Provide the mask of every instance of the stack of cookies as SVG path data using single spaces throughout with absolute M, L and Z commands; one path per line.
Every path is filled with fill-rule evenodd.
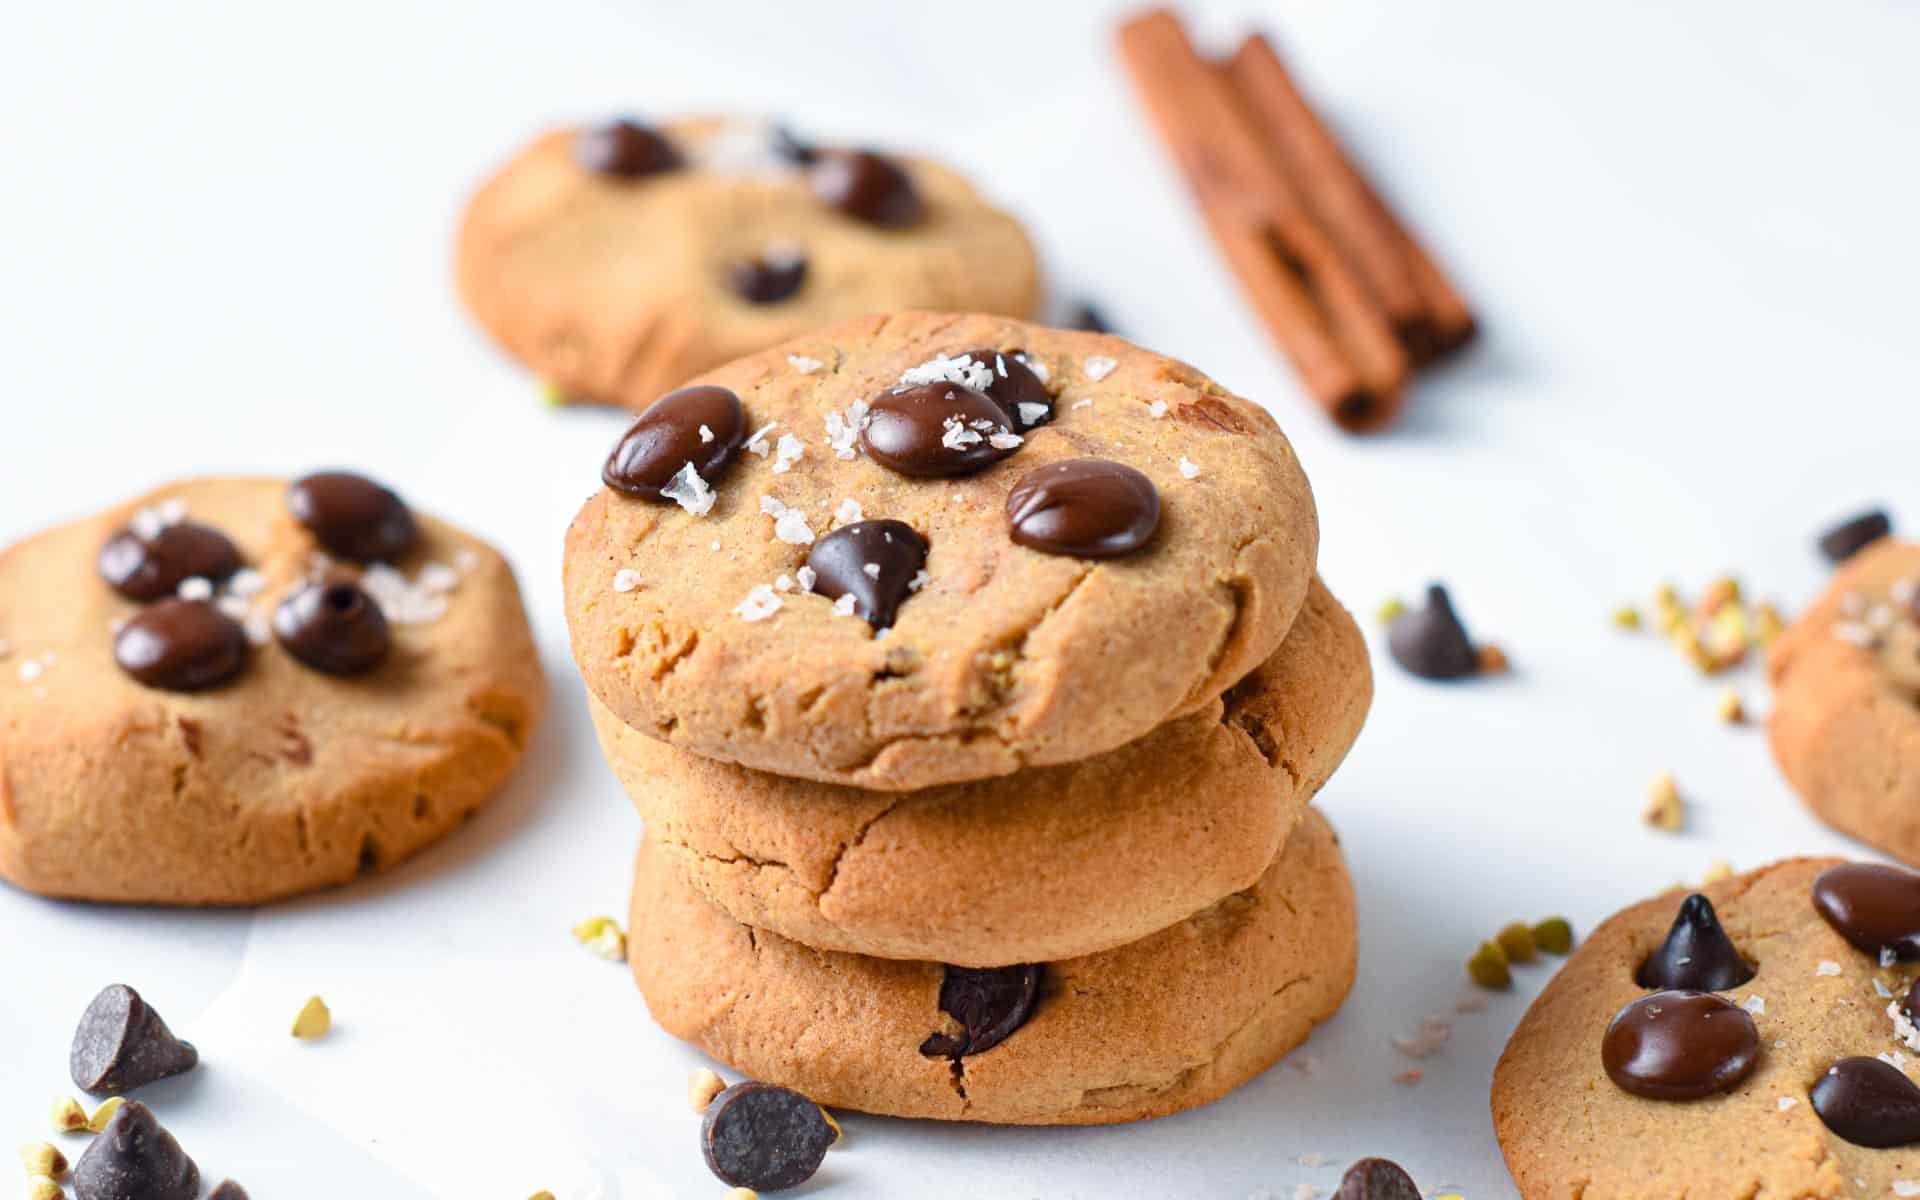
M 1272 1064 L 1342 1003 L 1356 964 L 1352 888 L 1333 832 L 1307 805 L 1357 737 L 1372 691 L 1364 644 L 1350 617 L 1316 579 L 1317 522 L 1309 486 L 1288 442 L 1265 413 L 1186 366 L 1106 335 L 1050 330 L 1004 318 L 913 313 L 848 321 L 725 366 L 649 407 L 620 441 L 568 536 L 565 585 L 574 652 L 591 691 L 603 748 L 644 817 L 629 943 L 634 976 L 660 1024 L 740 1071 L 804 1091 L 822 1104 L 885 1114 L 1009 1123 L 1106 1123 L 1169 1113 L 1214 1099 Z

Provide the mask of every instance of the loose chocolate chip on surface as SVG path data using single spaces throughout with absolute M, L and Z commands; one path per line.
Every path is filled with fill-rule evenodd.
M 837 1136 L 819 1106 L 795 1091 L 767 1083 L 747 1080 L 723 1090 L 707 1107 L 702 1125 L 701 1146 L 708 1167 L 724 1184 L 767 1192 L 798 1187 L 814 1175 Z
M 1710 992 L 1674 990 L 1653 993 L 1625 1006 L 1614 1016 L 1602 1039 L 1602 1063 L 1609 1077 L 1623 1090 L 1652 1099 L 1684 1100 L 1701 1098 L 1728 1089 L 1745 1077 L 1757 1062 L 1760 1042 L 1752 1018 L 1745 1010 Z
M 924 213 L 922 203 L 910 175 L 890 159 L 867 151 L 840 151 L 821 153 L 811 167 L 811 183 L 815 196 L 823 203 L 855 219 L 884 228 L 901 228 L 916 223 Z
M 1113 330 L 1101 310 L 1089 303 L 1081 303 L 1076 306 L 1069 315 L 1065 328 L 1098 333 L 1109 333 Z
M 103 1132 L 94 1139 L 78 1162 L 73 1177 L 75 1200 L 195 1200 L 199 1193 L 200 1177 L 198 1167 L 143 1103 L 130 1100 L 121 1105 Z
M 939 1000 L 940 1009 L 961 1025 L 960 1033 L 935 1033 L 920 1046 L 922 1056 L 960 1058 L 985 1052 L 1001 1043 L 1027 1022 L 1036 1006 L 1045 969 L 1041 963 L 978 970 L 946 965 Z
M 233 1180 L 229 1179 L 223 1181 L 209 1193 L 207 1200 L 251 1200 L 243 1187 Z
M 330 675 L 349 676 L 365 673 L 379 664 L 389 652 L 391 639 L 388 623 L 374 599 L 355 583 L 343 578 L 305 584 L 284 598 L 276 608 L 271 622 L 275 638 L 292 656 L 313 669 Z
M 655 500 L 687 464 L 711 486 L 733 460 L 745 436 L 745 414 L 737 394 L 718 386 L 694 386 L 667 393 L 643 411 L 620 439 L 603 466 L 602 477 L 607 486 L 627 495 Z
M 729 268 L 728 279 L 731 288 L 742 300 L 758 305 L 775 303 L 788 299 L 800 289 L 805 279 L 808 265 L 805 256 L 797 253 L 770 253 L 736 263 Z
M 121 596 L 144 603 L 174 594 L 184 579 L 203 578 L 218 584 L 234 574 L 242 564 L 237 549 L 225 535 L 210 526 L 191 522 L 180 522 L 165 526 L 148 539 L 127 528 L 120 529 L 103 546 L 98 557 L 98 570 L 105 581 Z
M 865 449 L 876 461 L 900 474 L 915 477 L 945 477 L 972 474 L 1012 454 L 1020 445 L 1007 413 L 983 392 L 945 381 L 883 391 L 871 401 L 867 420 L 859 435 Z
M 1889 1148 L 1920 1143 L 1920 1089 L 1898 1068 L 1876 1057 L 1842 1058 L 1809 1089 L 1812 1108 L 1830 1130 L 1850 1143 L 1873 1148 Z
M 70 1074 L 76 1086 L 93 1095 L 119 1095 L 164 1078 L 186 1072 L 198 1065 L 198 1053 L 192 1045 L 176 1038 L 159 1015 L 129 986 L 114 984 L 102 990 L 90 1003 L 78 1023 L 70 1049 Z
M 1159 523 L 1161 506 L 1157 488 L 1142 472 L 1118 462 L 1092 458 L 1062 461 L 1038 468 L 1023 476 L 1009 493 L 1006 506 L 1013 542 L 1046 553 L 1089 558 L 1113 558 L 1137 552 L 1150 542 Z
M 215 688 L 237 676 L 246 663 L 249 647 L 245 633 L 239 625 L 205 602 L 170 599 L 155 603 L 132 617 L 114 637 L 114 656 L 121 669 L 145 686 L 171 691 L 192 692 Z
M 1635 980 L 1642 987 L 1667 990 L 1726 991 L 1752 980 L 1756 969 L 1743 958 L 1721 926 L 1711 903 L 1703 894 L 1694 893 L 1683 899 L 1664 944 L 1645 960 Z
M 1377 1158 L 1367 1158 L 1359 1161 L 1349 1168 L 1333 1196 L 1333 1200 L 1421 1200 L 1421 1193 L 1407 1172 L 1393 1161 Z
M 854 597 L 854 611 L 876 629 L 891 628 L 899 608 L 910 593 L 912 583 L 925 564 L 929 546 L 908 524 L 895 520 L 866 520 L 838 528 L 816 540 L 809 552 L 806 564 L 816 572 L 812 592 L 835 600 L 848 593 Z
M 575 158 L 581 167 L 596 174 L 626 179 L 638 178 L 678 168 L 683 160 L 670 141 L 657 130 L 627 119 L 618 119 L 579 133 L 575 145 Z
M 1822 534 L 1818 541 L 1818 547 L 1823 556 L 1835 564 L 1841 563 L 1862 549 L 1890 533 L 1892 524 L 1885 510 L 1871 510 L 1855 516 L 1832 527 Z
M 974 362 L 984 364 L 992 370 L 993 380 L 983 391 L 1006 412 L 1017 430 L 1025 431 L 1050 422 L 1054 415 L 1053 398 L 1037 374 L 1019 358 L 1018 350 L 1000 351 L 982 348 L 968 351 L 959 357 L 970 357 Z
M 1449 680 L 1472 676 L 1478 672 L 1478 655 L 1464 627 L 1453 610 L 1447 590 L 1438 583 L 1429 586 L 1426 607 L 1406 609 L 1393 618 L 1388 631 L 1389 650 L 1395 661 L 1413 675 L 1433 680 Z
M 309 529 L 329 553 L 355 561 L 394 561 L 404 557 L 414 544 L 416 533 L 415 522 L 405 502 L 393 491 L 364 476 L 348 472 L 332 471 L 311 474 L 293 482 L 286 498 L 293 516 Z
M 1877 956 L 1884 947 L 1902 959 L 1920 958 L 1920 874 L 1896 867 L 1878 864 L 1850 863 L 1829 868 L 1816 878 L 1811 892 L 1815 908 L 1835 931 L 1862 952 Z
M 771 138 L 774 151 L 781 159 L 799 166 L 808 166 L 817 161 L 821 153 L 817 147 L 801 138 L 785 125 L 778 125 L 773 129 Z

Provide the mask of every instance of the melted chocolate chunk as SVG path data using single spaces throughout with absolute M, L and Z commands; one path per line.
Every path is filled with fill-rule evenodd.
M 276 640 L 295 658 L 317 671 L 338 676 L 354 676 L 371 670 L 387 657 L 391 643 L 390 629 L 381 608 L 358 584 L 344 578 L 303 585 L 282 600 L 273 613 L 272 627 Z
M 1054 416 L 1053 398 L 1036 372 L 1019 359 L 1017 350 L 999 351 L 982 348 L 964 352 L 960 357 L 969 357 L 975 362 L 987 365 L 993 372 L 993 380 L 983 391 L 1007 413 L 1017 430 L 1026 431 L 1050 422 Z
M 1851 1143 L 1872 1148 L 1890 1148 L 1920 1143 L 1920 1089 L 1898 1068 L 1875 1057 L 1849 1057 L 1838 1062 L 1810 1088 L 1810 1102 L 1815 1112 L 1833 1133 Z
M 759 305 L 776 303 L 787 299 L 798 292 L 805 280 L 808 266 L 805 256 L 796 252 L 789 254 L 767 254 L 734 264 L 729 270 L 728 279 L 731 289 L 742 299 L 749 303 Z
M 579 133 L 575 143 L 575 159 L 581 167 L 596 174 L 624 179 L 638 178 L 675 169 L 684 164 L 680 154 L 663 134 L 652 128 L 627 119 L 618 119 Z
M 1818 544 L 1819 550 L 1831 563 L 1839 564 L 1891 532 L 1891 521 L 1886 511 L 1877 509 L 1862 513 L 1830 528 L 1819 537 Z
M 286 498 L 290 510 L 329 553 L 348 560 L 393 562 L 405 556 L 415 543 L 416 533 L 414 518 L 404 501 L 393 491 L 364 476 L 347 472 L 330 471 L 311 474 L 293 482 Z
M 74 1170 L 73 1183 L 76 1200 L 195 1200 L 199 1193 L 200 1179 L 198 1167 L 143 1103 L 127 1100 L 85 1151 Z
M 101 549 L 97 562 L 99 573 L 114 590 L 128 599 L 144 603 L 172 595 L 186 578 L 203 578 L 218 584 L 234 574 L 242 564 L 235 545 L 221 532 L 203 524 L 180 522 L 165 526 L 148 539 L 127 528 L 118 530 Z
M 1368 1158 L 1359 1161 L 1349 1168 L 1331 1200 L 1421 1200 L 1421 1193 L 1407 1172 L 1393 1161 L 1377 1158 Z
M 78 1023 L 70 1049 L 70 1074 L 76 1086 L 92 1095 L 120 1095 L 150 1083 L 194 1069 L 199 1060 L 194 1046 L 175 1037 L 157 1012 L 150 1008 L 133 988 L 116 984 L 103 989 L 90 1003 Z
M 157 602 L 133 616 L 114 637 L 114 658 L 123 671 L 146 686 L 168 691 L 191 692 L 214 688 L 235 678 L 247 662 L 249 644 L 240 626 L 205 602 L 168 599 Z
M 1013 542 L 1041 552 L 1085 558 L 1112 558 L 1135 553 L 1147 545 L 1157 529 L 1162 509 L 1157 489 L 1150 479 L 1134 468 L 1108 460 L 1088 458 L 1063 461 L 1040 467 L 1023 476 L 1009 493 L 1006 506 Z
M 1645 960 L 1635 980 L 1642 987 L 1667 990 L 1726 991 L 1752 980 L 1756 969 L 1743 958 L 1721 926 L 1709 899 L 1697 892 L 1684 898 L 1663 945 Z
M 1812 891 L 1813 905 L 1830 926 L 1859 950 L 1876 957 L 1884 947 L 1902 959 L 1920 958 L 1920 874 L 1896 867 L 1878 864 L 1852 863 L 1831 867 L 1815 879 Z
M 837 1136 L 819 1106 L 795 1091 L 767 1083 L 747 1080 L 724 1089 L 706 1109 L 701 1132 L 702 1153 L 711 1172 L 727 1185 L 767 1192 L 796 1188 L 814 1175 Z
M 718 386 L 694 386 L 667 393 L 643 411 L 620 439 L 603 466 L 602 477 L 607 486 L 626 495 L 659 500 L 663 491 L 687 465 L 711 486 L 734 459 L 745 436 L 745 413 L 736 394 Z
M 1435 680 L 1449 680 L 1472 676 L 1479 671 L 1478 655 L 1463 625 L 1454 612 L 1446 589 L 1438 583 L 1429 586 L 1426 607 L 1406 609 L 1392 620 L 1388 632 L 1389 650 L 1395 661 L 1406 670 L 1419 677 Z
M 867 151 L 837 151 L 821 153 L 811 167 L 810 180 L 815 195 L 821 202 L 854 219 L 883 228 L 898 229 L 919 222 L 924 208 L 910 175 L 890 159 Z
M 908 524 L 895 520 L 866 520 L 838 528 L 816 540 L 806 559 L 816 576 L 811 591 L 834 600 L 849 593 L 854 597 L 854 611 L 876 629 L 890 628 L 927 558 L 928 545 Z
M 1752 1018 L 1745 1010 L 1712 993 L 1693 991 L 1658 991 L 1621 1008 L 1609 1025 L 1602 1040 L 1602 1063 L 1609 1077 L 1623 1090 L 1652 1099 L 1684 1100 L 1701 1098 L 1731 1088 L 1749 1073 L 1759 1058 L 1759 1040 Z
M 1007 413 L 985 393 L 954 383 L 944 381 L 884 391 L 873 399 L 859 437 L 869 456 L 899 474 L 916 477 L 946 477 L 973 474 L 1011 455 L 1020 446 Z
M 919 1047 L 922 1056 L 958 1059 L 985 1052 L 1004 1041 L 1028 1021 L 1036 1006 L 1045 969 L 1042 964 L 1032 964 L 980 970 L 946 965 L 939 1000 L 940 1009 L 961 1025 L 960 1033 L 934 1033 Z

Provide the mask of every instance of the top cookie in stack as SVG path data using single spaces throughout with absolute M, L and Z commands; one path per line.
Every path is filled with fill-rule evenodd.
M 843 323 L 723 368 L 646 410 L 606 460 L 604 483 L 569 531 L 565 581 L 575 655 L 591 689 L 604 748 L 646 817 L 632 944 L 636 972 L 657 1018 L 734 1065 L 845 1106 L 908 1115 L 1003 1121 L 1105 1121 L 1152 1115 L 1211 1099 L 1269 1064 L 1337 1006 L 1353 976 L 1352 898 L 1335 841 L 1306 805 L 1357 736 L 1371 694 L 1364 645 L 1352 621 L 1314 577 L 1318 522 L 1304 473 L 1270 417 L 1188 367 L 1105 335 L 1050 330 L 1002 318 L 913 313 Z M 824 1007 L 848 1010 L 842 1045 L 802 1037 Z

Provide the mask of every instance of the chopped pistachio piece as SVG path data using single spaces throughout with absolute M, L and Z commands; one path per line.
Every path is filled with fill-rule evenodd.
M 1622 630 L 1636 631 L 1642 628 L 1643 623 L 1641 613 L 1637 608 L 1629 605 L 1617 608 L 1612 615 L 1613 624 Z
M 624 933 L 613 919 L 603 916 L 586 918 L 572 926 L 573 936 L 590 951 L 610 961 L 620 962 L 626 960 L 627 945 Z
M 1495 939 L 1508 961 L 1515 963 L 1526 963 L 1534 961 L 1537 957 L 1536 945 L 1530 929 L 1524 922 L 1514 922 L 1500 930 Z
M 1379 605 L 1376 611 L 1376 618 L 1382 624 L 1390 623 L 1404 612 L 1406 607 L 1403 601 L 1397 597 L 1391 597 Z
M 1511 976 L 1506 955 L 1497 943 L 1489 941 L 1482 943 L 1467 963 L 1467 971 L 1473 982 L 1484 988 L 1495 989 L 1505 989 L 1511 986 Z
M 1535 924 L 1530 931 L 1535 946 L 1549 954 L 1564 956 L 1572 950 L 1573 934 L 1570 922 L 1561 917 L 1550 917 Z
M 292 1036 L 298 1039 L 309 1040 L 320 1038 L 330 1031 L 332 1023 L 330 1010 L 321 997 L 315 995 L 308 999 L 295 1017 L 291 1029 Z

